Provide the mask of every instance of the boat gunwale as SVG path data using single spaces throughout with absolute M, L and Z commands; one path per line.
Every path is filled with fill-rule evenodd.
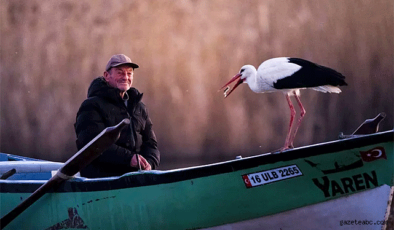
M 131 172 L 118 177 L 99 178 L 91 179 L 81 177 L 75 178 L 65 182 L 57 189 L 49 192 L 87 192 L 113 190 L 120 189 L 172 183 L 220 174 L 228 173 L 278 162 L 283 162 L 292 160 L 337 152 L 355 148 L 359 148 L 370 145 L 394 141 L 394 130 L 390 130 L 368 135 L 316 144 L 293 149 L 277 154 L 271 154 L 267 153 L 238 159 L 199 166 L 170 170 L 157 170 L 137 172 Z M 0 193 L 29 193 L 33 192 L 40 186 L 46 182 L 46 180 L 0 180 Z

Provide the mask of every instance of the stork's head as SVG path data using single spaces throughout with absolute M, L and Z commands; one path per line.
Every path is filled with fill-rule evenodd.
M 256 74 L 256 70 L 254 66 L 250 65 L 244 65 L 240 70 L 238 74 L 237 74 L 228 82 L 219 90 L 221 90 L 226 87 L 224 94 L 225 97 L 229 96 L 241 83 L 247 82 L 249 78 Z M 230 91 L 230 89 L 229 85 L 236 80 L 238 80 L 234 86 Z

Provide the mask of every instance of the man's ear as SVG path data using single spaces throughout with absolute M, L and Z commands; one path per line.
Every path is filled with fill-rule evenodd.
M 109 74 L 106 70 L 103 74 L 104 79 L 107 80 L 108 80 Z

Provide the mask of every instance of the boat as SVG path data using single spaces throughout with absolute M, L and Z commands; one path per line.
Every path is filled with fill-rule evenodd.
M 118 177 L 91 179 L 78 176 L 68 179 L 55 188 L 51 189 L 24 211 L 16 216 L 4 229 L 44 229 L 48 230 L 63 229 L 181 229 L 307 229 L 379 229 L 386 228 L 393 190 L 394 168 L 394 130 L 368 134 L 347 136 L 341 139 L 292 149 L 277 154 L 269 153 L 247 157 L 241 157 L 223 162 L 193 167 L 169 170 L 158 170 L 131 172 Z M 48 181 L 64 164 L 8 154 L 0 153 L 0 215 L 3 217 Z

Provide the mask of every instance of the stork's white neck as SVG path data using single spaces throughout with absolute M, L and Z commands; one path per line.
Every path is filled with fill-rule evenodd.
M 255 92 L 260 92 L 260 90 L 257 81 L 257 71 L 254 67 L 249 69 L 245 76 L 247 76 L 244 82 L 247 83 L 250 89 Z

